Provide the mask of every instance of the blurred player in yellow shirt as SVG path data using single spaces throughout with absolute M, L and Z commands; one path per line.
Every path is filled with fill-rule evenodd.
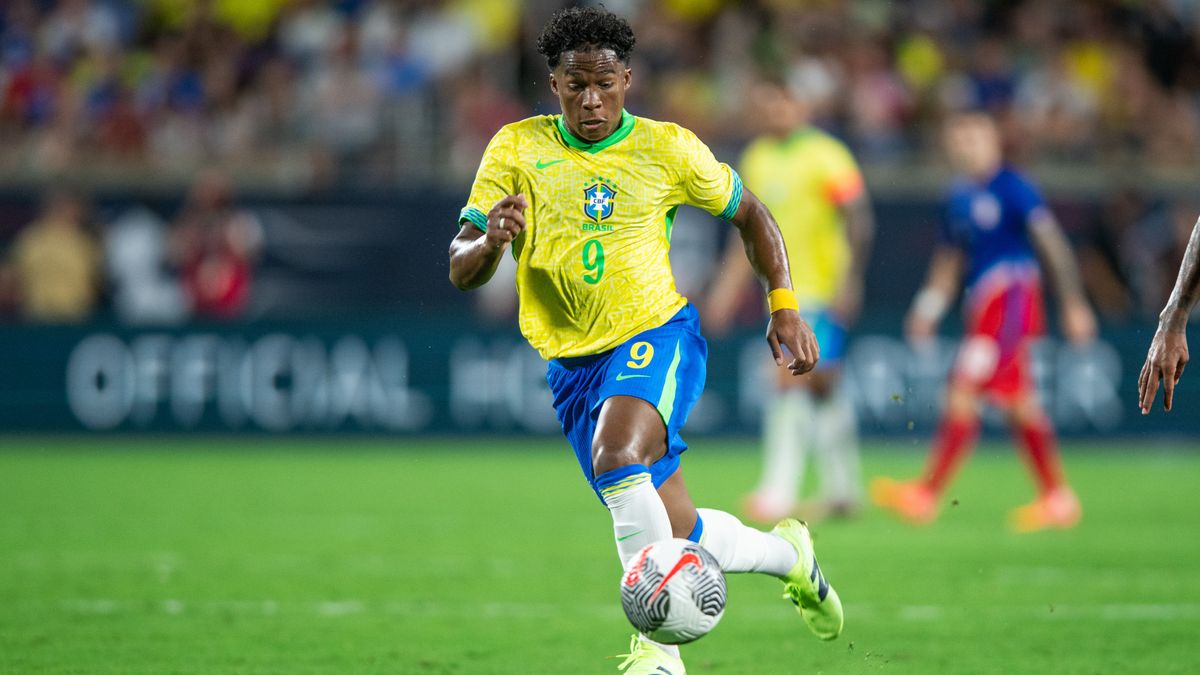
M 846 332 L 861 310 L 864 270 L 873 237 L 874 227 L 870 203 L 859 168 L 847 148 L 840 141 L 811 125 L 812 103 L 780 82 L 763 81 L 756 87 L 752 102 L 766 126 L 766 132 L 748 145 L 739 167 L 746 187 L 757 193 L 777 217 L 787 248 L 793 285 L 803 315 L 813 328 L 823 354 L 817 370 L 802 379 L 784 378 L 785 371 L 776 369 L 777 394 L 764 402 L 764 466 L 760 484 L 745 502 L 746 514 L 758 521 L 772 521 L 801 509 L 808 518 L 850 515 L 861 502 L 861 479 L 856 422 L 852 404 L 836 387 L 846 341 Z M 710 330 L 725 331 L 743 304 L 751 273 L 738 241 L 730 241 L 722 273 L 711 292 L 705 318 Z M 815 450 L 820 480 L 820 500 L 803 505 L 798 502 L 809 447 Z

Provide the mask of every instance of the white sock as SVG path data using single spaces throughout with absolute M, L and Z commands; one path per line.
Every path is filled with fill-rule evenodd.
M 762 476 L 757 493 L 773 503 L 780 512 L 789 512 L 795 507 L 798 492 L 802 484 L 808 443 L 806 438 L 811 427 L 813 418 L 813 402 L 809 392 L 798 388 L 790 388 L 780 391 L 767 401 L 763 411 L 764 456 Z
M 596 484 L 612 516 L 618 554 L 623 567 L 645 546 L 660 540 L 672 538 L 673 534 L 667 511 L 652 482 L 648 471 L 644 465 L 631 465 L 608 473 L 597 478 Z
M 744 525 L 737 517 L 722 511 L 701 508 L 697 510 L 703 524 L 701 543 L 717 560 L 725 572 L 758 572 L 781 577 L 791 571 L 798 561 L 798 553 L 792 544 L 777 536 Z
M 820 474 L 821 492 L 826 500 L 853 505 L 861 500 L 861 466 L 856 417 L 852 402 L 840 392 L 835 392 L 818 406 L 814 419 L 815 453 Z
M 596 485 L 608 508 L 612 517 L 617 550 L 623 568 L 646 545 L 673 537 L 672 527 L 666 509 L 653 484 L 647 468 L 643 465 L 631 465 L 608 472 L 596 478 Z M 679 657 L 679 647 L 655 642 L 643 637 L 674 656 Z

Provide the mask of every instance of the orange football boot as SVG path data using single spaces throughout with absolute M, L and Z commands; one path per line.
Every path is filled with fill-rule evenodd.
M 901 482 L 886 477 L 872 479 L 869 488 L 870 498 L 874 504 L 891 511 L 902 519 L 914 525 L 924 525 L 933 522 L 937 516 L 937 496 L 920 481 Z
M 1009 524 L 1012 530 L 1018 533 L 1030 533 L 1053 528 L 1060 529 L 1069 529 L 1078 524 L 1082 516 L 1082 511 L 1078 498 L 1069 487 L 1063 486 L 1049 492 L 1029 503 L 1013 510 L 1009 516 Z

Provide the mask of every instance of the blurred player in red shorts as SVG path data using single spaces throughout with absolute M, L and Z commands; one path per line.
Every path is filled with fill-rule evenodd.
M 1039 257 L 1060 298 L 1062 332 L 1073 343 L 1086 343 L 1094 337 L 1097 323 L 1082 293 L 1077 266 L 1067 240 L 1031 182 L 1003 163 L 1000 133 L 991 117 L 978 113 L 959 113 L 948 119 L 943 137 L 950 160 L 963 177 L 951 190 L 925 285 L 917 295 L 906 321 L 906 335 L 916 347 L 929 341 L 963 281 L 966 287 L 964 306 L 966 332 L 950 377 L 943 420 L 937 433 L 924 476 L 908 483 L 880 477 L 871 483 L 871 500 L 913 523 L 928 523 L 937 517 L 939 497 L 979 434 L 979 406 L 983 397 L 1005 411 L 1039 488 L 1038 499 L 1011 512 L 1010 525 L 1021 532 L 1076 525 L 1081 516 L 1080 504 L 1064 478 L 1052 424 L 1038 400 L 1030 379 L 1028 350 L 1032 340 L 1045 329 Z

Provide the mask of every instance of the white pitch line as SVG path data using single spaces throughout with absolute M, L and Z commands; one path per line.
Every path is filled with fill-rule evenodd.
M 1133 605 L 1100 605 L 1100 618 L 1105 620 L 1128 621 L 1157 621 L 1190 620 L 1200 619 L 1200 604 L 1137 604 Z
M 907 606 L 901 607 L 897 613 L 898 617 L 901 621 L 913 622 L 918 621 L 934 621 L 942 619 L 945 614 L 944 608 L 939 606 L 927 605 L 921 605 L 917 606 Z
M 317 613 L 326 617 L 340 617 L 349 615 L 363 613 L 367 606 L 366 602 L 359 600 L 343 600 L 339 601 L 329 601 L 317 603 L 316 608 Z
M 189 601 L 181 599 L 169 599 L 148 605 L 142 600 L 119 600 L 108 598 L 76 598 L 54 603 L 62 611 L 75 614 L 102 615 L 153 612 L 174 616 L 228 612 L 245 615 L 310 614 L 330 618 L 377 614 L 411 618 L 468 618 L 553 620 L 584 617 L 597 620 L 620 618 L 622 612 L 618 603 L 573 603 L 491 602 L 478 604 L 425 601 L 371 601 L 363 599 L 344 599 L 313 601 L 279 601 L 270 599 Z M 868 622 L 921 622 L 965 620 L 972 617 L 1009 618 L 1014 620 L 1136 622 L 1200 621 L 1200 603 L 1183 602 L 1179 603 L 1136 603 L 1019 605 L 974 607 L 932 604 L 889 606 L 851 603 L 846 606 L 847 619 Z M 742 621 L 772 623 L 792 614 L 784 602 L 778 606 L 754 603 L 754 612 L 738 618 Z M 16 603 L 38 611 L 48 603 L 34 602 Z

